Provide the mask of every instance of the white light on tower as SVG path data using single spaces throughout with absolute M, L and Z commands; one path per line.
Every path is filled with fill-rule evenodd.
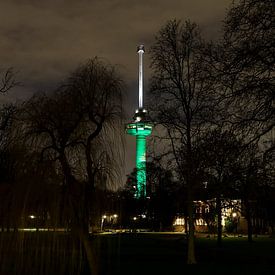
M 145 51 L 144 46 L 145 45 L 139 45 L 137 51 L 139 55 L 139 109 L 142 109 L 143 107 L 143 55 Z

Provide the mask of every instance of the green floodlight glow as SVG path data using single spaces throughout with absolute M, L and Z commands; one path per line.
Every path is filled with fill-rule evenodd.
M 146 197 L 146 137 L 151 134 L 153 126 L 150 122 L 138 122 L 134 123 L 130 123 L 126 126 L 126 130 L 127 134 L 131 135 L 136 136 L 136 165 L 137 173 L 136 177 L 137 183 L 137 187 L 135 197 L 138 198 L 142 198 Z

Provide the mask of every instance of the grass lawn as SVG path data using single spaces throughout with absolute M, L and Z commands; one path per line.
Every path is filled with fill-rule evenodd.
M 246 238 L 230 237 L 224 238 L 222 248 L 217 248 L 215 238 L 196 237 L 196 257 L 199 264 L 191 266 L 186 264 L 186 240 L 184 234 L 162 233 L 124 233 L 122 234 L 103 234 L 92 236 L 91 241 L 95 248 L 100 269 L 100 275 L 141 275 L 204 274 L 229 274 L 235 275 L 240 274 L 244 275 L 248 274 L 275 275 L 275 239 L 264 237 L 255 238 L 253 243 L 248 243 Z M 69 233 L 33 232 L 21 234 L 0 233 L 0 275 L 22 274 L 35 275 L 64 275 L 87 274 L 87 265 L 79 244 L 73 242 Z
M 184 236 L 180 234 L 157 234 L 139 233 L 137 234 L 102 235 L 96 240 L 100 253 L 102 274 L 123 274 L 128 275 L 141 274 L 145 275 L 162 274 L 251 274 L 275 274 L 275 239 L 271 239 L 266 237 L 259 238 L 255 238 L 252 244 L 248 243 L 246 238 L 228 237 L 223 239 L 223 244 L 221 248 L 217 248 L 215 239 L 209 239 L 201 237 L 196 239 L 196 256 L 199 264 L 195 266 L 189 266 L 185 264 L 186 258 L 186 240 Z

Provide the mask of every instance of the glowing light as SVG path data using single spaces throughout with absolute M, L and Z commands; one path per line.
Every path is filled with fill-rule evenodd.
M 34 228 L 21 228 L 17 230 L 20 231 L 24 231 L 29 232 L 33 232 L 38 231 Z
M 103 214 L 102 219 L 106 219 L 107 217 L 108 216 L 104 215 Z
M 176 220 L 175 220 L 173 225 L 184 225 L 185 223 L 184 218 L 176 218 Z
M 119 216 L 116 214 L 114 214 L 113 217 L 116 218 Z
M 233 212 L 232 215 L 233 218 L 237 217 L 237 213 Z
M 196 220 L 196 225 L 202 226 L 206 226 L 208 224 L 203 220 L 205 219 L 200 218 Z
M 131 135 L 136 136 L 136 163 L 137 173 L 136 177 L 137 181 L 137 187 L 135 197 L 138 198 L 145 198 L 146 196 L 146 137 L 151 134 L 152 130 L 152 124 L 147 122 L 146 123 L 142 122 L 137 122 L 139 123 L 131 123 L 127 125 L 126 129 L 127 133 Z
M 142 109 L 143 107 L 143 62 L 144 46 L 142 45 L 141 44 L 138 48 L 139 60 L 139 108 Z
M 137 217 L 133 217 L 133 220 L 136 221 L 137 219 Z
M 35 216 L 34 215 L 30 215 L 29 218 L 31 219 L 35 219 Z

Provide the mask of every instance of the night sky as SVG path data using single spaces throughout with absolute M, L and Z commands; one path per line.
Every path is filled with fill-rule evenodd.
M 17 79 L 23 84 L 6 95 L 1 95 L 0 99 L 2 103 L 9 101 L 20 101 L 39 91 L 48 91 L 52 89 L 80 64 L 95 56 L 101 57 L 118 66 L 120 72 L 127 84 L 127 95 L 126 110 L 130 120 L 136 107 L 138 99 L 138 80 L 137 73 L 138 67 L 136 49 L 138 44 L 145 44 L 146 49 L 150 47 L 156 33 L 167 20 L 175 18 L 194 21 L 200 25 L 205 39 L 218 39 L 223 17 L 232 0 L 160 0 L 156 1 L 150 0 L 14 0 L 0 0 L 0 70 L 11 66 L 18 72 Z M 135 145 L 134 138 L 128 136 L 126 150 L 126 174 L 134 167 L 135 157 Z M 150 76 L 148 55 L 145 55 L 145 87 L 147 86 Z

